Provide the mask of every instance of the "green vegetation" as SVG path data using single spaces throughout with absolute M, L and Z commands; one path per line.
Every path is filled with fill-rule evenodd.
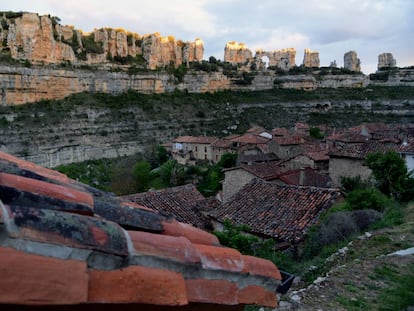
M 317 139 L 321 139 L 325 137 L 324 136 L 321 132 L 320 128 L 316 127 L 312 127 L 311 129 L 310 127 L 309 133 L 310 137 Z

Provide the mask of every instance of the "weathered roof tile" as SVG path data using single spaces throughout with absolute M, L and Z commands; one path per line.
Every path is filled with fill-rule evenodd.
M 187 292 L 182 274 L 162 269 L 157 269 L 149 267 L 135 266 L 130 266 L 125 268 L 111 271 L 99 270 L 91 270 L 89 274 L 90 279 L 88 297 L 89 302 L 110 303 L 141 303 L 157 305 L 166 305 L 175 306 L 188 304 Z
M 110 308 L 114 307 L 165 310 L 173 306 L 184 306 L 186 311 L 194 307 L 203 311 L 213 306 L 215 310 L 236 310 L 246 303 L 256 303 L 275 307 L 278 298 L 273 294 L 281 279 L 276 266 L 268 262 L 243 256 L 237 250 L 221 247 L 216 236 L 193 226 L 162 215 L 145 204 L 126 202 L 122 199 L 41 168 L 0 152 L 0 271 L 0 303 L 18 309 L 23 305 L 54 308 L 58 305 L 64 304 L 67 310 L 81 306 Z M 190 187 L 170 189 L 177 197 L 188 188 L 190 195 L 185 199 L 193 202 L 192 208 L 201 211 L 218 202 L 206 202 L 199 192 Z
M 178 261 L 187 264 L 196 264 L 201 262 L 200 255 L 192 243 L 187 239 L 183 237 L 177 237 L 155 234 L 137 231 L 127 231 L 133 243 L 135 254 L 140 255 L 154 256 Z
M 234 305 L 238 304 L 238 288 L 236 284 L 232 282 L 225 280 L 192 279 L 186 280 L 186 285 L 188 296 L 188 300 L 192 302 L 203 303 L 209 303 L 229 305 Z
M 242 256 L 237 250 L 229 248 L 221 247 L 206 245 L 202 245 L 194 244 L 195 248 L 199 251 L 202 265 L 204 269 L 218 270 L 238 272 L 246 272 L 248 271 Z
M 7 223 L 10 237 L 40 242 L 45 242 L 55 244 L 59 244 L 73 247 L 97 250 L 107 253 L 118 255 L 127 256 L 128 252 L 127 242 L 124 234 L 121 228 L 115 223 L 106 220 L 102 220 L 92 217 L 44 209 L 22 206 L 15 206 L 5 206 L 5 210 L 7 214 Z
M 65 260 L 42 256 L 30 254 L 13 249 L 0 247 L 0 273 L 1 277 L 0 286 L 0 304 L 49 305 L 74 304 L 87 303 L 88 287 L 88 276 L 86 262 L 75 260 Z
M 91 194 L 63 186 L 57 185 L 34 179 L 0 172 L 0 195 L 4 203 L 9 204 L 9 203 L 22 204 L 22 203 L 43 201 L 51 209 L 63 210 L 85 214 L 93 214 L 93 198 Z

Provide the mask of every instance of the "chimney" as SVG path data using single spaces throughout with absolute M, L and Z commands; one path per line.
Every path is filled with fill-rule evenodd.
M 303 186 L 305 183 L 305 176 L 306 178 L 305 173 L 306 175 L 305 171 L 305 168 L 301 167 L 299 171 L 299 185 Z

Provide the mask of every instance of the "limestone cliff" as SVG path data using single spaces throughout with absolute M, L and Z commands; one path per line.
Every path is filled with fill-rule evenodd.
M 197 39 L 193 42 L 184 42 L 171 36 L 163 37 L 158 33 L 140 36 L 136 33 L 128 32 L 122 29 L 114 29 L 108 28 L 96 29 L 91 33 L 85 33 L 70 26 L 63 26 L 59 24 L 59 18 L 46 15 L 40 16 L 34 13 L 15 13 L 3 12 L 0 16 L 0 53 L 5 54 L 10 53 L 10 57 L 17 60 L 26 60 L 36 64 L 58 64 L 64 62 L 69 62 L 73 64 L 101 64 L 109 63 L 112 59 L 121 60 L 127 58 L 134 58 L 140 55 L 145 59 L 147 68 L 152 69 L 173 64 L 177 67 L 182 64 L 201 61 L 203 57 L 204 47 L 201 39 Z

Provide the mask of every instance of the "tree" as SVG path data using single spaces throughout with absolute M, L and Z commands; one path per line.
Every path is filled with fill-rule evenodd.
M 136 180 L 136 191 L 139 192 L 143 192 L 148 190 L 148 185 L 150 180 L 150 176 L 151 168 L 150 163 L 144 160 L 141 160 L 134 165 L 133 170 L 133 174 Z
M 378 189 L 383 193 L 396 199 L 402 201 L 408 201 L 414 198 L 414 191 L 412 187 L 414 180 L 409 174 L 404 160 L 394 151 L 387 151 L 389 152 L 371 154 L 367 156 L 366 163 L 371 170 L 376 181 Z

